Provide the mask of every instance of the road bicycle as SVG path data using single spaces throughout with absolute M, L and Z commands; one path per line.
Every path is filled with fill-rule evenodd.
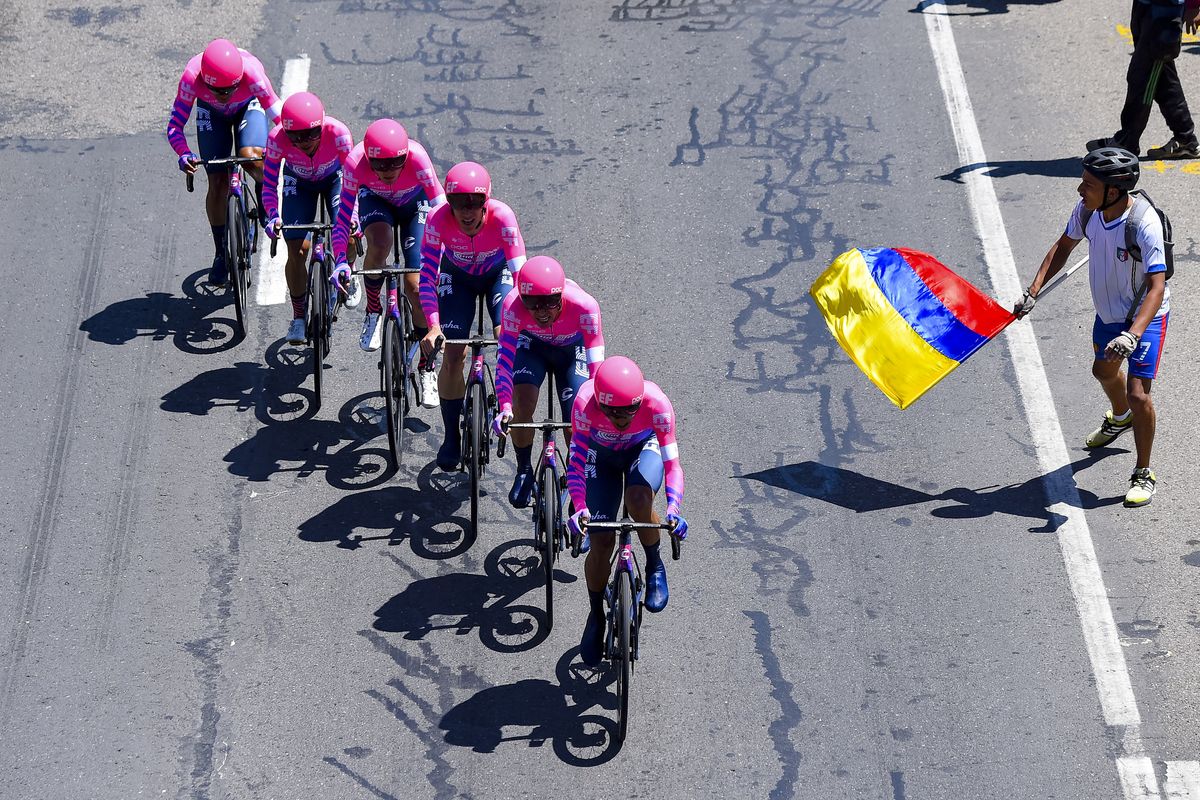
M 539 430 L 543 433 L 540 457 L 535 470 L 533 519 L 535 544 L 540 554 L 544 573 L 546 600 L 547 631 L 552 629 L 554 620 L 553 609 L 554 565 L 559 553 L 571 544 L 566 525 L 566 465 L 564 456 L 558 449 L 555 436 L 556 431 L 571 431 L 570 422 L 559 422 L 554 419 L 557 402 L 553 371 L 547 374 L 547 418 L 539 423 L 508 423 L 504 430 L 520 429 Z M 500 438 L 497 448 L 497 457 L 503 458 L 506 438 Z M 578 556 L 578 548 L 574 547 L 572 555 Z
M 470 477 L 471 509 L 471 534 L 474 539 L 478 534 L 478 506 L 481 480 L 491 455 L 491 425 L 497 410 L 497 405 L 493 372 L 484 359 L 484 349 L 498 345 L 497 339 L 484 336 L 484 320 L 487 315 L 484 301 L 487 293 L 479 295 L 477 302 L 477 327 L 475 336 L 464 339 L 444 339 L 439 343 L 466 346 L 470 352 L 469 370 L 466 385 L 466 393 L 461 427 L 462 457 L 459 468 L 468 472 Z
M 324 208 L 322 204 L 319 222 L 308 224 L 282 225 L 279 233 L 286 231 L 305 231 L 312 235 L 308 267 L 309 285 L 309 303 L 306 322 L 306 337 L 313 354 L 314 398 L 314 412 L 321 407 L 324 367 L 332 342 L 332 326 L 344 304 L 345 296 L 343 292 L 333 290 L 331 284 L 333 261 L 329 248 L 329 240 L 333 225 L 325 220 Z M 276 254 L 279 238 L 272 240 L 270 252 L 273 259 Z
M 393 264 L 378 268 L 355 271 L 355 276 L 385 276 L 386 282 L 381 291 L 386 291 L 386 311 L 380 324 L 384 325 L 379 365 L 380 375 L 380 391 L 384 395 L 390 459 L 393 467 L 398 470 L 402 464 L 407 416 L 411 408 L 410 387 L 415 394 L 418 390 L 414 365 L 419 349 L 419 341 L 414 334 L 413 311 L 408 297 L 399 286 L 399 276 L 420 273 L 420 269 L 406 267 L 401 253 L 399 225 L 393 225 Z M 361 244 L 355 236 L 358 253 L 362 257 Z
M 625 739 L 628 725 L 630 685 L 634 663 L 638 658 L 638 649 L 645 594 L 645 582 L 631 544 L 634 531 L 656 529 L 670 533 L 673 561 L 680 558 L 680 539 L 674 534 L 672 526 L 666 523 L 641 523 L 625 519 L 619 522 L 588 522 L 584 529 L 589 532 L 611 530 L 618 533 L 619 538 L 610 563 L 610 572 L 615 567 L 612 579 L 606 588 L 605 599 L 608 606 L 604 657 L 612 661 L 617 672 L 615 687 L 618 698 L 618 737 L 621 742 Z
M 255 192 L 244 190 L 249 182 L 243 165 L 262 161 L 261 157 L 234 156 L 225 158 L 202 160 L 193 163 L 205 166 L 233 166 L 229 176 L 229 194 L 227 199 L 224 254 L 233 291 L 237 325 L 236 336 L 240 339 L 245 338 L 248 309 L 248 296 L 251 278 L 252 255 L 257 251 L 258 235 L 257 221 L 261 216 Z M 189 192 L 194 192 L 194 174 L 186 173 L 186 185 Z

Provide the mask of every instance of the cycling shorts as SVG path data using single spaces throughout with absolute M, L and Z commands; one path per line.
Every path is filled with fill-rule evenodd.
M 512 276 L 503 262 L 482 275 L 473 275 L 459 268 L 443 257 L 439 271 L 437 287 L 438 307 L 441 327 L 447 338 L 470 338 L 478 297 L 483 296 L 494 328 L 498 323 L 500 307 L 505 297 L 513 287 Z
M 323 201 L 326 211 L 326 220 L 332 221 L 336 220 L 341 190 L 341 170 L 336 171 L 323 179 L 315 181 L 300 178 L 290 171 L 285 164 L 282 173 L 282 195 L 281 218 L 284 225 L 295 225 L 310 224 L 317 221 L 317 201 Z M 284 231 L 283 236 L 284 240 L 303 240 L 309 235 L 303 231 Z
M 575 396 L 589 376 L 585 347 L 581 344 L 551 345 L 538 338 L 523 332 L 518 336 L 512 370 L 513 385 L 526 384 L 541 387 L 548 371 L 553 373 L 556 383 L 563 420 L 570 420 Z
M 664 469 L 657 439 L 652 433 L 642 445 L 620 450 L 592 446 L 585 455 L 586 460 L 585 477 L 587 505 L 592 521 L 619 521 L 624 492 L 628 487 L 641 486 L 649 488 L 652 494 L 657 494 L 663 482 Z
M 234 155 L 234 143 L 238 151 L 247 147 L 266 148 L 268 129 L 267 118 L 259 102 L 255 97 L 240 111 L 230 116 L 223 115 L 202 101 L 197 101 L 196 129 L 200 156 L 204 160 L 225 158 Z M 209 174 L 230 172 L 229 166 L 205 166 Z
M 401 240 L 401 249 L 406 267 L 412 269 L 420 269 L 421 265 L 420 245 L 424 231 L 428 198 L 423 188 L 417 194 L 399 207 L 395 205 L 385 198 L 375 194 L 368 189 L 361 188 L 358 195 L 358 211 L 359 229 L 365 231 L 368 226 L 377 222 L 383 222 L 390 226 L 397 226 Z

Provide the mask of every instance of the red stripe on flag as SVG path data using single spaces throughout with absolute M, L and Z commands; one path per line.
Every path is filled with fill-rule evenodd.
M 1002 307 L 986 294 L 926 253 L 905 248 L 895 248 L 903 256 L 915 273 L 944 305 L 949 310 L 966 326 L 981 336 L 991 338 L 1013 320 L 1011 311 Z

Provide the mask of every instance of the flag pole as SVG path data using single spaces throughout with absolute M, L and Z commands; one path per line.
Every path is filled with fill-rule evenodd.
M 1038 293 L 1037 298 L 1039 300 L 1049 292 L 1063 283 L 1073 274 L 1089 260 L 1086 255 L 1064 272 L 1057 276 L 1053 282 L 1046 286 Z

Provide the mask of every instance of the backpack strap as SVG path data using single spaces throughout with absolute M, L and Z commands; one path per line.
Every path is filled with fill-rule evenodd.
M 1129 192 L 1135 201 L 1126 220 L 1125 229 L 1125 238 L 1126 248 L 1131 260 L 1131 281 L 1136 275 L 1136 265 L 1142 261 L 1142 254 L 1140 246 L 1137 242 L 1137 231 L 1144 217 L 1153 208 L 1152 204 L 1140 189 Z M 1126 326 L 1132 325 L 1134 316 L 1148 289 L 1148 279 L 1136 290 L 1134 299 L 1126 317 Z

